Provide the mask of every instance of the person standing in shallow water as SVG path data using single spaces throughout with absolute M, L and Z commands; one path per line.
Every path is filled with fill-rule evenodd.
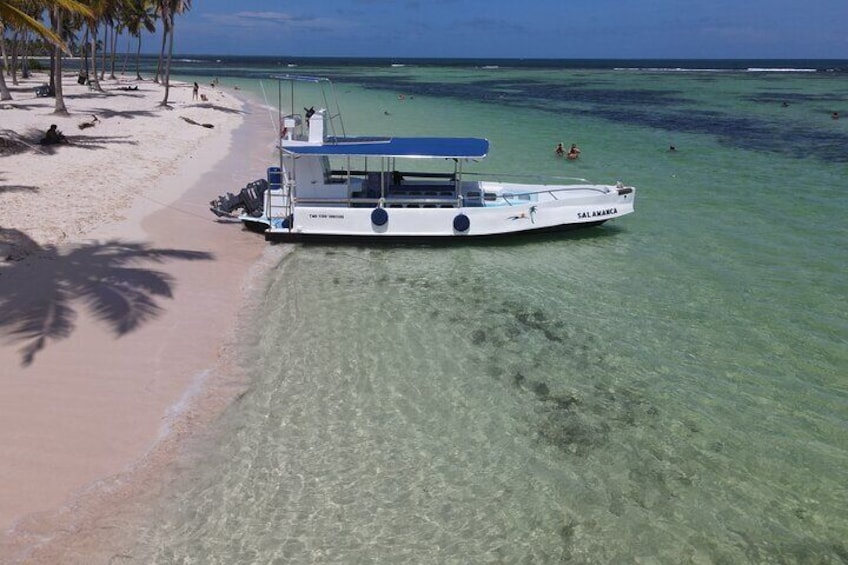
M 577 144 L 572 144 L 567 154 L 567 159 L 572 160 L 576 160 L 579 156 L 581 152 L 581 150 L 575 145 Z
M 561 142 L 559 143 L 558 143 L 555 149 L 555 155 L 558 157 L 563 157 L 565 152 L 564 147 L 562 142 Z

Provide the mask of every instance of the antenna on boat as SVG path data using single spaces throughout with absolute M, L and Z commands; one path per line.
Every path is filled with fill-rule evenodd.
M 332 97 L 335 102 L 335 114 L 331 114 L 330 119 L 330 125 L 333 130 L 334 135 L 337 135 L 334 126 L 334 118 L 338 118 L 339 125 L 342 137 L 346 137 L 346 135 L 340 107 L 335 91 L 333 83 L 328 79 L 326 79 L 328 84 L 329 84 Z M 325 106 L 331 111 L 330 105 L 326 98 L 326 93 L 324 94 L 325 102 Z
M 267 110 L 268 110 L 269 116 L 272 126 L 272 130 L 276 135 L 279 131 L 273 114 L 272 107 L 270 104 L 265 90 L 263 81 L 260 80 L 260 85 Z

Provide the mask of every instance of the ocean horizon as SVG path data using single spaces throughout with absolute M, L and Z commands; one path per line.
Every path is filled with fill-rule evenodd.
M 694 71 L 807 72 L 818 72 L 841 73 L 848 72 L 848 59 L 842 58 L 612 58 L 587 59 L 579 58 L 489 58 L 365 57 L 314 57 L 275 55 L 252 56 L 246 55 L 200 55 L 187 53 L 173 56 L 172 61 L 178 72 L 192 71 L 190 65 L 200 63 L 211 63 L 219 65 L 229 73 L 238 73 L 252 67 L 271 68 L 278 66 L 301 66 L 317 68 L 342 66 L 374 67 L 400 65 L 428 67 L 463 67 L 547 69 L 572 69 L 601 70 L 610 69 Z M 148 63 L 156 61 L 158 56 L 154 54 L 144 54 L 141 59 Z

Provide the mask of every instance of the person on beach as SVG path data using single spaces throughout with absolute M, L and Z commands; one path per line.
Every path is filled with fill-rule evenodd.
M 555 155 L 558 157 L 563 157 L 565 153 L 564 147 L 562 142 L 561 142 L 559 143 L 558 143 L 555 149 Z
M 193 92 L 192 99 L 195 100 L 198 98 L 199 90 L 199 86 L 197 82 L 193 82 Z
M 581 152 L 581 150 L 575 145 L 577 144 L 572 144 L 566 156 L 568 160 L 576 160 L 579 156 Z
M 64 143 L 68 141 L 59 129 L 58 131 L 56 124 L 51 124 L 50 128 L 46 132 L 44 136 L 39 143 L 42 145 L 50 145 Z

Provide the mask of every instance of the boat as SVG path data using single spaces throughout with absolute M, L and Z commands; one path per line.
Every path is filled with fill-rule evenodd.
M 555 179 L 532 183 L 519 174 L 486 175 L 463 169 L 485 158 L 489 151 L 489 141 L 483 138 L 443 137 L 347 136 L 338 104 L 329 104 L 332 85 L 328 78 L 282 75 L 273 77 L 281 84 L 291 83 L 291 112 L 280 116 L 279 162 L 268 168 L 265 177 L 249 183 L 238 194 L 226 193 L 210 203 L 212 212 L 221 217 L 238 218 L 247 228 L 263 234 L 270 241 L 300 241 L 341 238 L 374 240 L 473 239 L 597 226 L 634 212 L 635 188 L 620 183 L 597 184 L 581 179 Z M 313 99 L 319 90 L 325 103 L 322 108 L 305 107 L 303 113 L 295 112 L 295 84 L 309 83 Z M 281 85 L 279 107 L 284 105 Z

